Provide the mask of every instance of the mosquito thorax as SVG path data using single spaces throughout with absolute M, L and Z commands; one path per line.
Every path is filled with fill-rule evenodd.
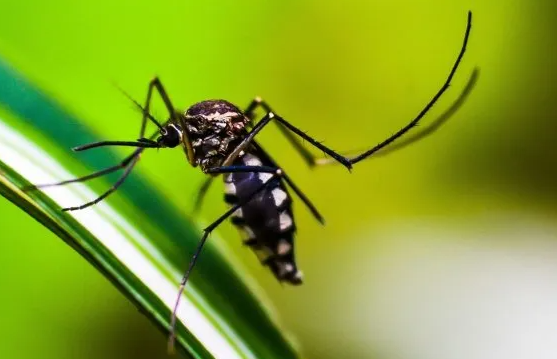
M 246 133 L 246 126 L 249 120 L 238 107 L 224 100 L 207 100 L 195 104 L 188 109 L 184 115 L 184 122 L 194 153 L 197 164 L 204 169 L 219 165 L 233 149 L 235 144 L 245 137 Z

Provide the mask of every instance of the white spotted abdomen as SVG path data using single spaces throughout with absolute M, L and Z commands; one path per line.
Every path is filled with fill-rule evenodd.
M 293 216 L 291 199 L 281 178 L 275 178 L 273 182 L 257 194 L 232 215 L 232 223 L 244 234 L 244 243 L 253 250 L 264 265 L 268 266 L 279 280 L 295 284 L 301 284 L 301 274 L 296 265 L 294 255 L 294 243 L 295 225 Z M 251 195 L 272 178 L 273 174 L 269 173 L 233 173 L 224 175 L 225 189 L 225 201 L 231 206 L 247 201 Z M 265 156 L 259 156 L 255 150 L 238 158 L 233 164 L 239 166 L 274 166 L 274 164 L 264 160 Z

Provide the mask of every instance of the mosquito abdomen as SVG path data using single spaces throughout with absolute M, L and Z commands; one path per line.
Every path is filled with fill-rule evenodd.
M 262 264 L 269 267 L 278 280 L 294 284 L 302 284 L 302 274 L 297 268 L 294 255 L 294 244 L 295 226 L 292 209 L 292 200 L 282 181 L 278 178 L 247 203 L 234 213 L 231 217 L 232 223 L 244 234 L 244 243 L 252 249 L 258 257 Z M 232 173 L 224 176 L 225 186 L 225 201 L 231 205 L 235 205 L 246 199 L 273 176 L 268 173 Z M 234 165 L 247 166 L 272 166 L 273 164 L 265 163 L 255 151 L 243 155 L 236 160 Z

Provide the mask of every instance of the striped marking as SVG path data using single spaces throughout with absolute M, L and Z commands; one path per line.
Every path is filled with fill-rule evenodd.
M 230 195 L 235 195 L 236 193 L 236 187 L 234 183 L 226 182 L 225 183 L 225 194 Z
M 280 239 L 277 246 L 277 253 L 279 256 L 283 256 L 287 254 L 291 251 L 292 247 L 292 245 L 285 239 Z
M 284 191 L 280 188 L 276 188 L 272 190 L 272 195 L 276 206 L 279 207 L 282 205 L 287 198 L 287 195 L 285 191 Z
M 291 216 L 289 215 L 287 211 L 283 211 L 285 212 L 281 212 L 279 216 L 280 228 L 281 231 L 284 231 L 292 227 L 293 223 Z
M 284 267 L 287 273 L 289 273 L 295 270 L 294 269 L 294 268 L 292 264 L 290 263 L 286 263 L 285 262 Z
M 260 159 L 252 155 L 248 154 L 247 154 L 243 157 L 244 163 L 248 166 L 262 166 L 262 163 Z
M 243 215 L 242 208 L 238 208 L 232 215 L 232 217 L 239 218 L 243 218 Z
M 221 113 L 217 110 L 216 112 L 203 116 L 205 118 L 210 121 L 212 121 L 230 118 L 234 117 L 238 117 L 238 113 L 236 112 L 229 112 Z M 218 107 L 216 104 L 214 107 Z
M 292 264 L 291 263 L 279 262 L 277 263 L 278 267 L 278 275 L 283 278 L 289 273 L 293 272 L 294 270 L 294 268 Z
M 255 234 L 251 228 L 250 226 L 245 225 L 240 229 L 244 232 L 245 236 L 245 241 L 247 241 L 255 239 Z
M 259 173 L 259 176 L 258 176 L 262 183 L 266 183 L 269 179 L 273 177 L 273 174 L 269 173 Z

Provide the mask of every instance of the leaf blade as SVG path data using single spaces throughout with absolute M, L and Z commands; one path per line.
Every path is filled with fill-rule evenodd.
M 27 166 L 49 165 L 51 171 L 59 164 L 41 157 L 40 149 L 29 150 L 34 145 L 21 136 L 11 143 L 6 137 L 6 133 L 16 137 L 18 133 L 4 124 L 1 131 L 0 144 L 11 144 L 0 151 L 0 167 L 4 172 L 2 179 L 2 193 L 45 224 L 58 235 L 82 239 L 69 244 L 91 262 L 90 253 L 102 253 L 102 261 L 95 266 L 112 281 L 116 275 L 118 288 L 144 309 L 160 328 L 166 328 L 168 319 L 168 307 L 174 298 L 159 300 L 150 297 L 145 289 L 128 273 L 123 272 L 117 275 L 110 268 L 118 267 L 118 262 L 107 261 L 116 249 L 105 253 L 88 234 L 96 225 L 79 223 L 99 211 L 104 214 L 103 221 L 108 223 L 112 220 L 113 232 L 126 231 L 131 239 L 127 251 L 135 250 L 132 257 L 145 258 L 143 265 L 128 263 L 133 273 L 137 274 L 149 262 L 157 264 L 151 266 L 162 274 L 149 284 L 154 287 L 157 282 L 165 283 L 166 289 L 158 288 L 162 292 L 175 293 L 180 272 L 201 232 L 194 223 L 181 217 L 148 182 L 136 175 L 132 176 L 126 186 L 118 193 L 143 211 L 138 218 L 150 221 L 164 230 L 165 237 L 156 241 L 148 240 L 151 234 L 147 228 L 133 226 L 108 205 L 103 203 L 88 212 L 68 214 L 60 212 L 58 202 L 77 201 L 96 196 L 83 185 L 71 186 L 80 190 L 74 193 L 69 189 L 52 189 L 52 191 L 68 191 L 54 202 L 40 192 L 33 193 L 27 196 L 16 188 L 27 183 L 23 177 L 42 183 L 49 177 L 49 170 L 37 176 L 28 174 L 16 162 L 24 163 L 23 159 L 13 160 L 19 155 L 31 153 Z M 254 293 L 256 289 L 247 285 L 243 275 L 237 270 L 230 267 L 230 262 L 211 244 L 203 254 L 205 260 L 198 266 L 196 275 L 188 286 L 187 297 L 192 303 L 180 316 L 189 327 L 193 318 L 211 318 L 202 325 L 206 333 L 200 328 L 195 336 L 181 326 L 178 332 L 179 343 L 185 347 L 196 357 L 263 357 L 296 358 L 297 354 L 283 334 L 269 310 Z M 78 125 L 79 121 L 45 96 L 13 71 L 0 62 L 0 82 L 12 86 L 0 86 L 0 102 L 20 118 L 24 118 L 43 134 L 64 147 L 71 147 L 76 140 L 88 142 L 97 138 L 85 128 Z M 94 151 L 83 159 L 90 167 L 99 168 L 114 163 L 116 157 L 108 151 Z M 70 178 L 70 174 L 60 166 L 51 181 Z M 205 343 L 220 337 L 220 342 L 210 344 L 208 351 L 195 339 L 205 335 Z M 108 248 L 116 243 L 100 241 L 103 247 Z M 55 129 L 71 127 L 71 132 L 59 132 Z M 25 144 L 24 148 L 14 152 L 12 147 L 19 145 Z M 223 353 L 217 348 L 229 348 L 229 352 Z M 19 89 L 16 97 L 11 91 L 15 88 Z M 149 304 L 141 300 L 149 296 Z M 120 256 L 125 250 L 117 250 Z M 217 289 L 212 283 L 220 284 Z M 18 102 L 22 95 L 24 101 Z M 32 203 L 40 205 L 35 208 Z

